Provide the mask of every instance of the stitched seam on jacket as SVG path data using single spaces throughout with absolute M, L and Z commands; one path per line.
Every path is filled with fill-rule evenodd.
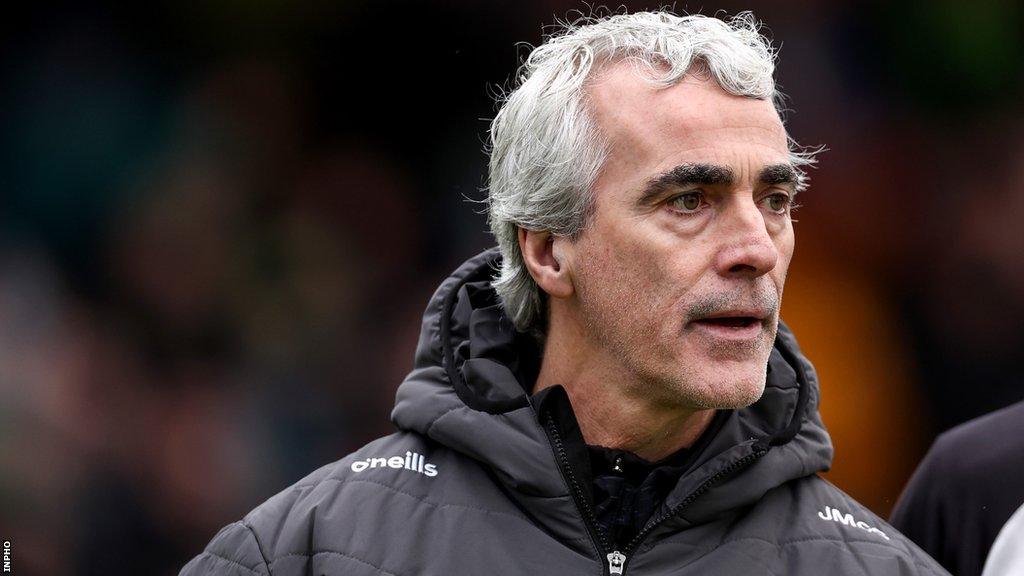
M 249 531 L 253 538 L 256 544 L 257 549 L 265 565 L 267 565 L 268 570 L 268 574 L 270 574 L 269 564 L 269 560 L 268 560 L 258 536 L 253 528 L 248 524 L 243 521 L 237 523 Z
M 436 508 L 461 508 L 478 511 L 484 513 L 511 517 L 527 523 L 532 527 L 533 523 L 527 518 L 521 515 L 464 504 L 434 502 L 418 495 L 405 491 L 385 483 L 366 479 L 353 479 L 327 478 L 318 483 L 333 482 L 343 484 L 351 484 L 360 483 L 378 485 L 390 491 L 404 495 Z
M 238 566 L 250 573 L 260 575 L 261 573 L 255 569 L 246 566 L 236 561 L 216 553 L 208 551 L 204 551 L 202 555 L 208 556 L 220 561 L 229 563 L 230 564 Z
M 852 539 L 821 536 L 799 538 L 776 542 L 768 539 L 756 537 L 743 537 L 722 541 L 722 545 L 735 542 L 752 541 L 760 541 L 780 548 L 786 546 L 797 544 L 812 542 L 828 542 L 858 544 L 870 544 L 889 549 L 897 553 L 901 556 L 911 561 L 918 567 L 931 569 L 932 567 L 922 562 L 914 555 L 905 553 L 906 551 L 890 543 L 864 539 Z
M 330 481 L 342 484 L 359 483 L 378 485 L 390 491 L 404 495 L 435 508 L 463 508 L 489 514 L 507 516 L 521 521 L 533 528 L 539 530 L 527 517 L 515 514 L 462 504 L 444 503 L 437 503 L 399 489 L 384 483 L 365 479 L 350 479 L 326 478 L 315 484 L 311 484 L 295 487 L 302 488 L 318 485 Z M 318 552 L 306 553 L 299 552 L 289 553 L 275 558 L 268 564 L 273 564 L 280 559 L 295 556 L 308 556 L 318 553 L 332 553 L 344 556 L 348 555 L 335 551 L 326 550 Z M 566 540 L 566 541 L 575 542 L 589 541 L 589 537 L 580 537 Z M 360 560 L 353 555 L 353 559 Z
M 357 482 L 378 484 L 398 492 L 409 495 L 428 504 L 439 506 L 458 506 L 477 509 L 495 514 L 507 514 L 530 522 L 529 518 L 524 516 L 481 508 L 463 504 L 445 503 L 437 503 L 414 494 L 404 492 L 388 484 L 371 480 L 351 478 L 347 478 L 327 477 L 314 483 L 294 486 L 293 489 L 298 490 L 315 487 L 325 482 L 348 483 L 355 483 Z M 563 500 L 571 497 L 568 494 L 548 496 L 542 495 L 530 495 L 531 498 L 549 500 Z
M 361 563 L 374 569 L 383 574 L 390 576 L 401 576 L 365 560 L 351 555 L 329 550 L 323 550 L 321 551 L 314 551 L 307 553 L 291 553 L 281 556 L 274 560 L 275 563 L 282 559 L 293 557 L 303 557 L 312 558 L 318 555 L 335 555 Z
M 809 542 L 860 543 L 879 545 L 893 551 L 912 562 L 918 568 L 927 569 L 928 573 L 935 574 L 932 567 L 920 561 L 916 556 L 904 554 L 900 548 L 884 542 L 878 542 L 871 540 L 834 538 L 819 536 L 793 539 L 779 542 L 763 538 L 750 536 L 721 541 L 718 546 L 696 545 L 686 542 L 676 542 L 669 540 L 663 540 L 653 547 L 670 545 L 679 546 L 684 546 L 696 550 L 704 549 L 701 553 L 681 567 L 688 566 L 702 559 L 717 550 L 722 545 L 747 541 L 763 542 L 777 548 Z M 645 548 L 645 552 L 651 548 Z
M 449 414 L 457 410 L 468 407 L 464 405 L 458 405 L 447 410 L 435 417 L 430 423 L 424 431 L 423 435 L 430 438 L 430 433 L 435 424 L 440 420 Z M 445 379 L 448 380 L 447 373 L 445 373 Z
M 874 540 L 823 536 L 811 536 L 778 541 L 752 536 L 746 536 L 738 538 L 723 540 L 720 545 L 730 544 L 735 542 L 752 541 L 757 541 L 764 542 L 779 547 L 810 542 L 828 542 L 851 543 L 860 543 L 871 544 L 891 549 L 898 552 L 903 553 L 903 550 L 889 543 Z

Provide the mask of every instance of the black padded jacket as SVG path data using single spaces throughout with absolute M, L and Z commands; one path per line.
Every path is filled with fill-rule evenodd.
M 833 446 L 817 412 L 818 388 L 815 374 L 789 330 L 782 324 L 769 360 L 767 386 L 761 399 L 750 407 L 733 411 L 639 534 L 630 542 L 614 549 L 599 532 L 555 425 L 535 409 L 522 382 L 537 358 L 504 317 L 489 282 L 500 257 L 494 248 L 469 260 L 443 282 L 426 309 L 413 369 L 400 386 L 392 418 L 399 431 L 311 474 L 219 532 L 202 553 L 185 566 L 181 575 L 433 575 L 574 574 L 639 576 L 667 574 L 886 575 L 945 575 L 945 571 L 889 525 L 817 475 L 830 466 Z

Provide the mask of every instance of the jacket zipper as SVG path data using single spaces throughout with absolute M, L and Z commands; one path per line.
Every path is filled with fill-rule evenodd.
M 626 564 L 630 555 L 656 527 L 666 520 L 675 516 L 714 485 L 752 463 L 767 453 L 767 447 L 757 447 L 754 452 L 734 462 L 721 470 L 704 482 L 677 505 L 654 521 L 649 523 L 632 539 L 622 551 L 616 550 L 605 553 L 612 547 L 608 541 L 573 472 L 561 438 L 558 432 L 553 417 L 548 416 L 547 423 L 549 433 L 554 445 L 561 469 L 571 489 L 571 495 L 583 517 L 584 523 L 599 555 L 606 557 L 607 563 L 602 569 L 604 574 L 624 576 Z
M 754 452 L 734 462 L 714 475 L 703 483 L 676 506 L 645 526 L 625 547 L 621 554 L 621 561 L 617 574 L 624 574 L 625 565 L 630 556 L 649 534 L 659 525 L 666 520 L 675 516 L 713 486 L 727 477 L 748 466 L 767 453 L 767 447 L 756 447 Z
M 623 574 L 622 570 L 626 557 L 621 552 L 615 551 L 606 553 L 610 546 L 606 536 L 599 526 L 595 515 L 573 472 L 561 438 L 558 432 L 553 417 L 548 416 L 547 421 L 548 431 L 556 452 L 559 466 L 571 490 L 572 497 L 583 518 L 584 524 L 595 547 L 599 557 L 607 557 L 607 571 L 602 565 L 602 575 Z

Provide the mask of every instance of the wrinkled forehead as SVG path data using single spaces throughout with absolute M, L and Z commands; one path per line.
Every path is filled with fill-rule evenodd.
M 784 154 L 789 150 L 784 126 L 771 101 L 730 94 L 720 87 L 706 70 L 699 67 L 689 72 L 676 84 L 666 87 L 653 82 L 643 66 L 629 61 L 619 61 L 603 67 L 587 84 L 587 94 L 590 111 L 599 129 L 613 149 L 626 145 L 640 152 L 652 146 L 670 145 L 688 148 L 700 148 L 720 144 L 725 137 L 737 143 L 745 142 Z

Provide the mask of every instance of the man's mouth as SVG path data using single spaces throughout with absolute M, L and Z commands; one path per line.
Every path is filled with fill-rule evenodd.
M 746 328 L 753 325 L 762 323 L 762 319 L 751 316 L 737 316 L 733 317 L 720 317 L 700 319 L 693 322 L 720 326 L 728 328 Z
M 766 327 L 768 318 L 772 315 L 769 311 L 753 310 L 733 310 L 715 313 L 704 317 L 691 320 L 690 326 L 716 339 L 733 340 L 753 340 L 761 337 Z

